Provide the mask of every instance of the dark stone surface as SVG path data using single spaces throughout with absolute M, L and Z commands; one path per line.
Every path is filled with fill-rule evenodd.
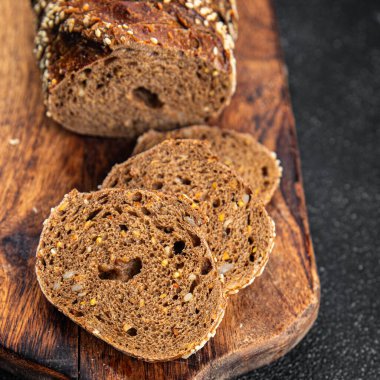
M 380 243 L 379 235 L 380 199 L 380 0 L 277 0 L 275 4 L 279 19 L 282 41 L 289 70 L 291 94 L 296 118 L 310 222 L 322 287 L 322 298 L 320 314 L 317 322 L 307 337 L 289 354 L 275 363 L 240 379 L 271 380 L 325 379 L 339 380 L 380 379 Z M 14 378 L 0 373 L 1 380 Z
M 277 362 L 240 379 L 290 380 L 297 379 L 370 380 L 380 379 L 380 194 L 380 0 L 276 0 L 275 3 L 289 75 L 291 95 L 296 118 L 309 217 L 322 287 L 320 315 L 317 322 L 303 342 L 285 357 Z

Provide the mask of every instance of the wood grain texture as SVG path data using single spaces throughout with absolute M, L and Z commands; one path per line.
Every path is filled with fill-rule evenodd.
M 127 158 L 133 146 L 130 142 L 119 139 L 84 138 L 65 131 L 45 117 L 38 72 L 32 52 L 34 30 L 33 19 L 28 0 L 1 0 L 0 5 L 1 22 L 8 27 L 0 28 L 0 126 L 1 130 L 0 149 L 0 255 L 0 367 L 27 378 L 140 379 L 215 379 L 231 378 L 274 360 L 287 352 L 304 336 L 316 318 L 319 304 L 319 283 L 308 226 L 294 121 L 288 93 L 286 74 L 280 48 L 273 7 L 269 0 L 238 1 L 240 13 L 240 35 L 237 47 L 238 73 L 238 90 L 231 104 L 218 121 L 224 127 L 250 132 L 267 146 L 277 152 L 284 168 L 284 175 L 281 186 L 268 208 L 277 225 L 276 245 L 265 273 L 251 286 L 231 298 L 224 320 L 216 336 L 199 352 L 188 359 L 162 364 L 149 364 L 127 357 L 79 328 L 48 304 L 39 290 L 34 273 L 35 250 L 44 219 L 65 193 L 75 187 L 84 192 L 95 189 L 112 165 Z M 9 145 L 9 139 L 20 139 L 19 145 Z

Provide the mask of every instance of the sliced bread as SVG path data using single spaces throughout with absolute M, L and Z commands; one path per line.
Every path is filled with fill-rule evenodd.
M 276 154 L 255 140 L 252 135 L 229 130 L 223 130 L 217 127 L 203 126 L 194 126 L 168 132 L 161 132 L 150 130 L 139 138 L 133 154 L 137 154 L 149 149 L 161 142 L 167 139 L 192 139 L 207 140 L 211 145 L 211 149 L 218 156 L 221 161 L 235 170 L 246 182 L 251 188 L 255 196 L 258 196 L 265 204 L 269 203 L 274 193 L 279 186 L 282 170 L 280 163 L 276 158 Z
M 202 220 L 197 213 L 177 198 L 166 194 L 135 190 L 109 189 L 92 193 L 70 192 L 53 211 L 45 223 L 37 251 L 36 274 L 41 288 L 48 300 L 71 319 L 90 332 L 125 353 L 147 361 L 163 361 L 189 356 L 204 345 L 214 334 L 223 316 L 226 303 L 215 261 L 198 227 Z
M 48 115 L 67 128 L 78 133 L 91 135 L 135 137 L 151 128 L 167 130 L 179 126 L 203 122 L 208 118 L 217 116 L 229 102 L 236 86 L 236 66 L 233 52 L 234 42 L 232 35 L 236 36 L 236 0 L 193 0 L 152 1 L 74 0 L 70 1 L 56 0 L 34 0 L 34 8 L 38 16 L 38 27 L 35 49 L 42 73 L 43 85 Z
M 254 278 L 262 273 L 274 243 L 275 231 L 273 221 L 268 215 L 263 205 L 255 200 L 249 187 L 229 168 L 220 162 L 216 156 L 211 152 L 207 143 L 195 140 L 167 140 L 147 151 L 135 156 L 113 168 L 102 184 L 102 188 L 138 188 L 159 190 L 164 192 L 182 194 L 183 199 L 189 199 L 193 208 L 200 210 L 209 217 L 209 223 L 202 226 L 212 252 L 218 260 L 218 271 L 224 276 L 226 293 L 233 293 L 250 284 Z

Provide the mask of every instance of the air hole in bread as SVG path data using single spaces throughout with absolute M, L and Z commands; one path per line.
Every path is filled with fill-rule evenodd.
M 161 182 L 156 182 L 154 183 L 153 183 L 152 187 L 154 190 L 158 190 L 162 189 L 163 185 L 163 183 Z
M 87 69 L 83 69 L 85 70 L 83 71 L 86 76 L 89 77 L 92 72 L 92 69 L 90 68 L 85 68 Z
M 266 180 L 266 181 L 263 182 L 264 187 L 268 187 L 270 183 L 270 182 Z
M 116 211 L 121 215 L 123 212 L 121 208 L 122 207 L 116 206 L 114 207 L 115 211 Z
M 184 179 L 182 179 L 182 183 L 185 185 L 191 185 L 191 180 L 190 180 L 186 178 Z
M 83 317 L 84 315 L 84 313 L 80 311 L 72 309 L 70 309 L 70 313 L 76 317 Z
M 87 221 L 93 220 L 102 210 L 103 209 L 99 209 L 92 211 L 89 215 L 86 220 Z
M 228 226 L 224 231 L 225 235 L 228 236 L 230 235 L 231 231 L 231 230 Z
M 220 200 L 221 199 L 217 199 L 215 200 L 214 200 L 212 204 L 214 208 L 215 208 L 219 207 L 221 203 Z
M 129 215 L 136 217 L 138 217 L 138 215 L 135 211 L 129 210 L 127 211 Z
M 104 313 L 106 317 L 108 320 L 113 318 L 111 316 L 111 315 L 109 311 L 110 310 L 105 310 Z
M 137 335 L 137 329 L 135 328 L 129 328 L 127 331 L 127 333 L 128 335 L 133 337 Z
M 122 225 L 119 225 L 121 231 L 126 231 L 124 232 L 128 231 L 128 227 L 126 225 L 120 224 Z
M 151 215 L 151 212 L 145 207 L 141 207 L 141 210 L 143 214 L 147 216 Z
M 99 196 L 98 202 L 102 205 L 106 204 L 108 201 L 108 196 L 106 193 L 104 196 L 103 194 L 100 198 Z
M 145 104 L 147 107 L 156 109 L 161 108 L 163 107 L 164 103 L 160 101 L 159 97 L 156 93 L 152 92 L 144 87 L 139 87 L 133 90 L 133 95 L 135 99 Z
M 111 212 L 107 212 L 103 214 L 102 217 L 103 218 L 107 218 L 112 215 Z
M 181 263 L 177 263 L 176 266 L 177 271 L 178 269 L 182 269 L 184 267 L 184 263 L 182 261 Z
M 202 264 L 201 269 L 201 273 L 202 275 L 206 275 L 212 270 L 212 266 L 211 262 L 208 258 L 204 258 Z
M 132 200 L 135 202 L 141 202 L 142 198 L 142 194 L 138 192 L 134 194 Z
M 116 187 L 116 186 L 118 183 L 118 179 L 116 179 L 113 181 L 112 182 L 110 186 L 112 187 Z
M 176 241 L 174 244 L 174 250 L 175 254 L 182 254 L 182 253 L 185 248 L 185 242 L 181 240 L 180 241 Z
M 262 174 L 265 178 L 266 177 L 269 175 L 268 170 L 268 169 L 265 165 L 263 168 L 262 166 Z
M 251 244 L 251 246 L 254 242 L 252 237 L 249 237 L 248 240 L 249 244 Z
M 98 268 L 99 274 L 99 278 L 103 280 L 116 280 L 126 282 L 130 280 L 141 272 L 142 266 L 142 262 L 140 258 L 135 258 L 129 261 L 130 262 L 125 263 L 120 260 L 116 260 L 114 266 L 99 265 Z
M 201 241 L 199 237 L 196 235 L 190 232 L 188 232 L 189 235 L 192 241 L 193 247 L 197 247 L 201 245 Z
M 103 86 L 104 88 L 104 83 L 99 83 L 96 85 L 96 89 L 98 90 L 102 88 Z
M 249 259 L 252 263 L 253 262 L 255 261 L 255 257 L 254 254 L 250 254 Z
M 101 315 L 95 315 L 95 318 L 99 321 L 103 323 L 105 322 L 105 321 Z
M 199 283 L 198 279 L 197 279 L 195 280 L 191 283 L 191 285 L 189 291 L 189 293 L 193 293 L 194 290 Z

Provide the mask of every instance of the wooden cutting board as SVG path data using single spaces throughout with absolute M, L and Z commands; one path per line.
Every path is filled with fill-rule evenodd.
M 94 190 L 114 163 L 124 161 L 134 145 L 126 140 L 87 138 L 67 132 L 45 117 L 39 75 L 32 52 L 34 30 L 33 17 L 28 0 L 0 0 L 1 29 L 0 66 L 0 286 L 0 367 L 26 378 L 139 379 L 218 379 L 231 378 L 268 363 L 283 355 L 301 340 L 316 319 L 319 305 L 319 283 L 307 219 L 294 120 L 289 99 L 285 66 L 279 45 L 278 32 L 272 3 L 268 0 L 238 0 L 240 13 L 240 37 L 237 45 L 238 81 L 237 94 L 218 122 L 224 127 L 249 132 L 278 154 L 285 171 L 281 185 L 268 209 L 276 223 L 278 235 L 275 248 L 264 275 L 251 286 L 231 298 L 225 317 L 216 336 L 199 352 L 190 359 L 161 364 L 148 364 L 124 355 L 82 330 L 52 307 L 44 298 L 38 287 L 34 273 L 35 251 L 43 221 L 65 193 L 75 187 L 81 191 Z

